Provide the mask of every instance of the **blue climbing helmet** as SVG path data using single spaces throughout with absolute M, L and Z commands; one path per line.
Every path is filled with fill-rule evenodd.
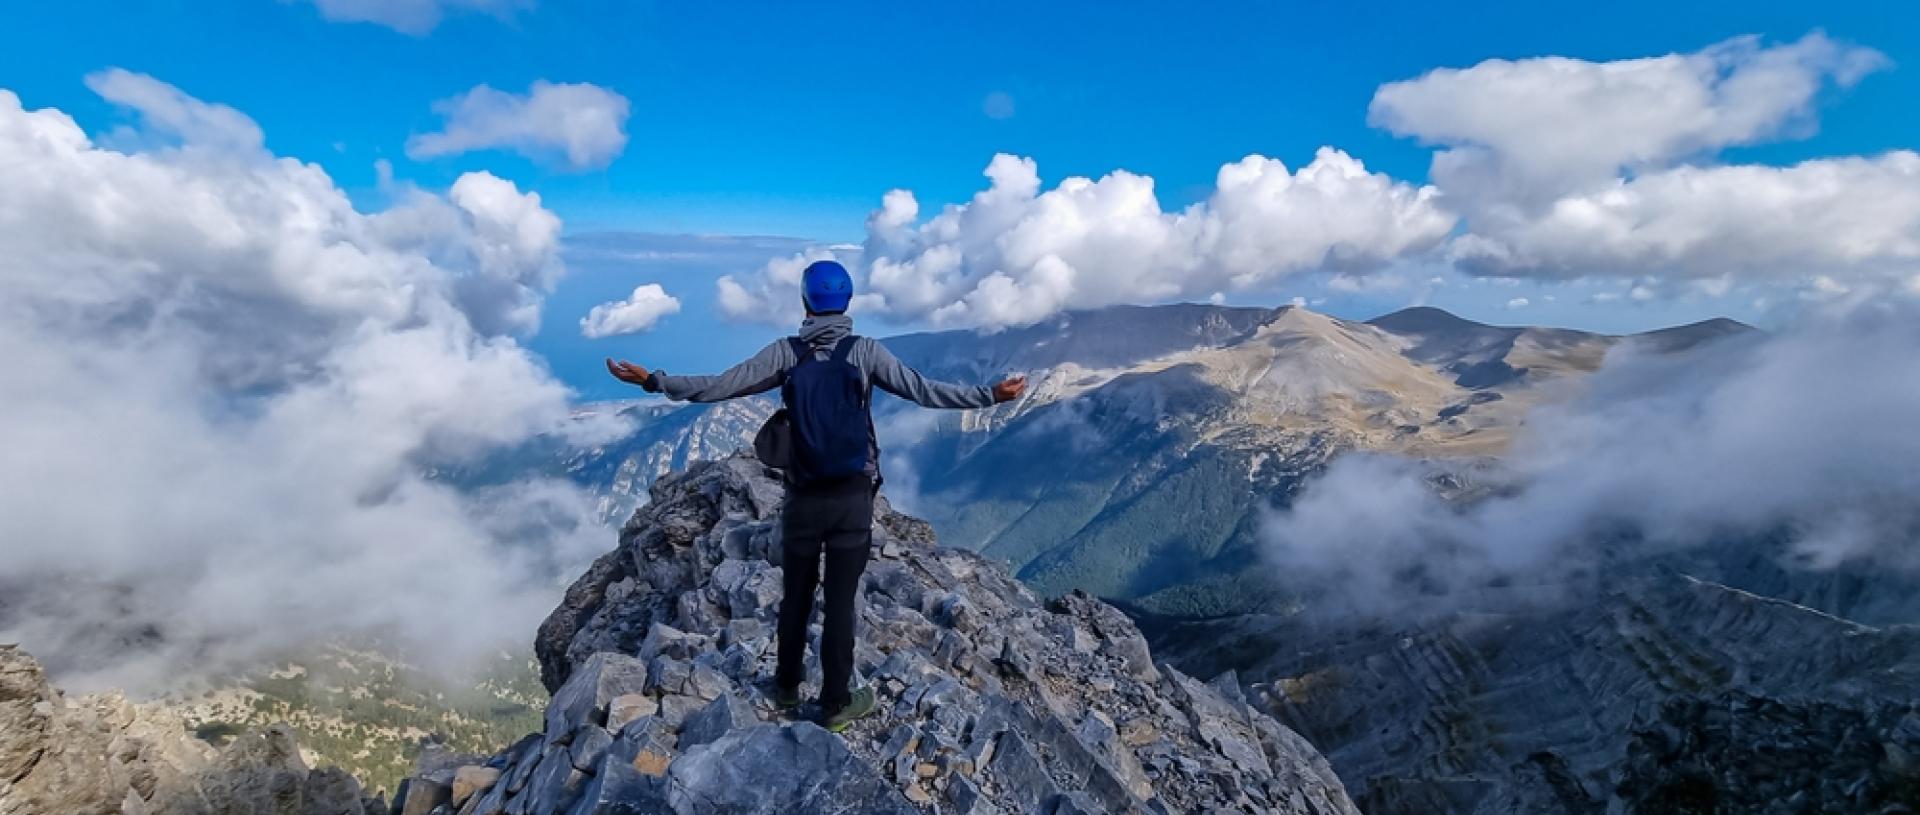
M 848 308 L 853 292 L 853 281 L 845 267 L 833 260 L 819 260 L 807 266 L 802 275 L 802 300 L 808 310 L 816 314 L 843 313 Z

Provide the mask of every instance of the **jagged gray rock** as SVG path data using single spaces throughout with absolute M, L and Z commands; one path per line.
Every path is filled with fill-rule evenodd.
M 648 685 L 649 673 L 646 663 L 632 657 L 616 653 L 599 653 L 590 658 L 580 671 L 576 681 L 569 683 L 555 692 L 545 716 L 548 742 L 563 743 L 583 724 L 605 725 L 610 704 L 616 697 L 640 691 Z
M 679 743 L 680 749 L 687 749 L 717 740 L 733 730 L 753 724 L 759 721 L 747 703 L 729 693 L 717 697 L 703 709 L 687 718 L 681 728 Z
M 1670 699 L 1633 734 L 1625 761 L 1615 775 L 1617 793 L 1633 812 L 1847 813 L 1909 813 L 1920 811 L 1920 768 L 1911 759 L 1920 744 L 1920 713 L 1909 707 L 1886 705 L 1864 709 L 1815 701 L 1786 701 L 1730 692 L 1714 698 L 1680 697 Z
M 766 697 L 778 587 L 780 485 L 756 460 L 738 455 L 656 481 L 649 504 L 624 527 L 619 548 L 596 560 L 540 628 L 535 649 L 554 700 L 547 730 L 494 757 L 506 778 L 472 807 L 474 812 L 677 813 L 832 811 L 859 813 L 1241 812 L 1352 815 L 1358 813 L 1326 763 L 1305 741 L 1243 700 L 1153 661 L 1144 637 L 1123 612 L 1081 594 L 1043 603 L 998 565 L 971 552 L 937 547 L 931 528 L 878 502 L 875 553 L 862 589 L 856 667 L 878 694 L 881 712 L 836 737 L 807 722 L 784 721 Z M 596 765 L 565 757 L 577 727 L 614 722 L 624 721 Z M 609 663 L 619 660 L 646 666 L 642 704 L 628 687 L 601 694 Z
M 416 777 L 407 780 L 402 790 L 396 797 L 397 815 L 428 815 L 438 807 L 452 801 L 452 789 L 450 784 L 444 784 L 434 779 L 422 777 Z
M 0 645 L 0 815 L 83 815 L 113 813 L 145 815 L 248 815 L 279 812 L 288 815 L 366 815 L 387 812 L 384 802 L 364 796 L 358 782 L 338 768 L 308 769 L 291 730 L 280 725 L 242 734 L 220 749 L 193 736 L 182 718 L 162 707 L 133 704 L 117 693 L 68 698 L 50 685 L 39 662 L 13 645 Z
M 500 769 L 493 767 L 469 765 L 458 768 L 454 775 L 451 793 L 451 803 L 455 806 L 462 806 L 476 795 L 486 793 L 500 780 L 502 773 Z
M 1221 620 L 1180 625 L 1161 640 L 1195 665 L 1260 653 L 1247 667 L 1255 706 L 1269 710 L 1325 752 L 1368 813 L 1653 812 L 1900 812 L 1896 790 L 1916 782 L 1898 770 L 1898 721 L 1920 707 L 1920 628 L 1864 625 L 1799 605 L 1670 571 L 1655 572 L 1642 566 L 1617 568 L 1631 575 L 1600 595 L 1543 609 L 1463 614 L 1415 627 L 1321 630 L 1302 620 Z
M 773 815 L 790 812 L 915 813 L 902 794 L 856 757 L 841 739 L 808 722 L 782 725 L 760 724 L 733 731 L 718 740 L 689 749 L 670 769 L 667 804 L 673 813 L 722 812 L 737 815 Z

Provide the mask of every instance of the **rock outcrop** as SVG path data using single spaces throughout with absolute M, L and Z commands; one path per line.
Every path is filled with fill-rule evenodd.
M 1631 739 L 1626 760 L 1615 773 L 1616 791 L 1627 811 L 1706 815 L 1710 813 L 1920 813 L 1920 712 L 1909 706 L 1886 705 L 1867 708 L 1813 701 L 1785 701 L 1732 692 L 1716 697 L 1678 697 L 1669 699 Z
M 383 801 L 365 797 L 357 781 L 338 769 L 309 770 L 291 732 L 275 726 L 243 734 L 218 748 L 194 736 L 179 717 L 159 707 L 131 703 L 117 693 L 70 699 L 51 687 L 39 663 L 15 646 L 0 646 L 0 815 L 82 815 L 114 813 L 133 815 L 368 815 L 387 811 Z
M 1597 598 L 1558 609 L 1461 615 L 1407 630 L 1382 627 L 1326 631 L 1300 620 L 1222 620 L 1183 624 L 1157 636 L 1173 659 L 1198 669 L 1240 665 L 1254 703 L 1304 734 L 1329 757 L 1363 808 L 1374 815 L 1429 813 L 1776 812 L 1833 813 L 1911 812 L 1920 777 L 1920 653 L 1920 631 L 1910 626 L 1872 627 L 1721 584 L 1669 572 L 1635 577 Z
M 937 547 L 928 525 L 879 504 L 874 555 L 861 591 L 856 667 L 881 700 L 881 710 L 840 735 L 777 714 L 764 692 L 774 656 L 771 638 L 779 596 L 779 485 L 753 458 L 737 457 L 703 464 L 655 483 L 650 504 L 626 524 L 619 547 L 594 563 L 539 630 L 536 648 L 552 698 L 544 730 L 471 767 L 437 769 L 409 781 L 401 799 L 407 813 L 751 813 L 806 812 L 892 813 L 1357 812 L 1325 760 L 1299 736 L 1249 705 L 1233 681 L 1202 682 L 1154 661 L 1139 630 L 1119 610 L 1082 595 L 1042 602 L 995 564 L 971 552 Z M 487 783 L 460 785 L 460 773 L 487 776 Z

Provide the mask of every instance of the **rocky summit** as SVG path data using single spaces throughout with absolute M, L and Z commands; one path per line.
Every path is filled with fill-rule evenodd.
M 1043 602 L 993 563 L 970 551 L 937 547 L 930 526 L 879 502 L 874 551 L 861 592 L 857 669 L 881 700 L 879 712 L 838 735 L 777 711 L 768 697 L 779 583 L 781 484 L 751 457 L 704 463 L 655 483 L 649 504 L 625 525 L 618 548 L 597 560 L 540 628 L 535 646 L 552 696 L 543 728 L 492 757 L 437 762 L 403 784 L 393 805 L 403 815 L 533 813 L 1189 813 L 1357 813 L 1338 778 L 1316 750 L 1291 730 L 1250 707 L 1233 681 L 1203 682 L 1153 660 L 1142 633 L 1119 610 L 1080 594 Z
M 220 747 L 194 735 L 179 716 L 160 706 L 133 704 L 117 693 L 70 698 L 51 687 L 39 662 L 14 646 L 0 646 L 0 815 L 258 815 L 369 815 L 388 811 L 386 801 L 364 796 L 357 780 L 338 768 L 310 770 L 290 730 L 273 726 L 237 735 Z

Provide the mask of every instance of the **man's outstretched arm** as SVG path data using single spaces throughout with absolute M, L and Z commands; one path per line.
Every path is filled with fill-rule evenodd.
M 661 371 L 650 371 L 633 363 L 607 361 L 610 373 L 623 381 L 638 385 L 651 392 L 660 392 L 672 399 L 697 402 L 713 402 L 761 393 L 779 386 L 785 373 L 795 362 L 791 347 L 784 340 L 771 343 L 751 358 L 713 376 L 674 376 Z
M 855 361 L 870 375 L 874 385 L 891 394 L 930 408 L 980 408 L 1015 399 L 1024 391 L 1025 382 L 1023 377 L 1012 378 L 991 386 L 968 386 L 928 379 L 901 361 L 879 341 L 868 339 L 863 344 L 861 359 Z

